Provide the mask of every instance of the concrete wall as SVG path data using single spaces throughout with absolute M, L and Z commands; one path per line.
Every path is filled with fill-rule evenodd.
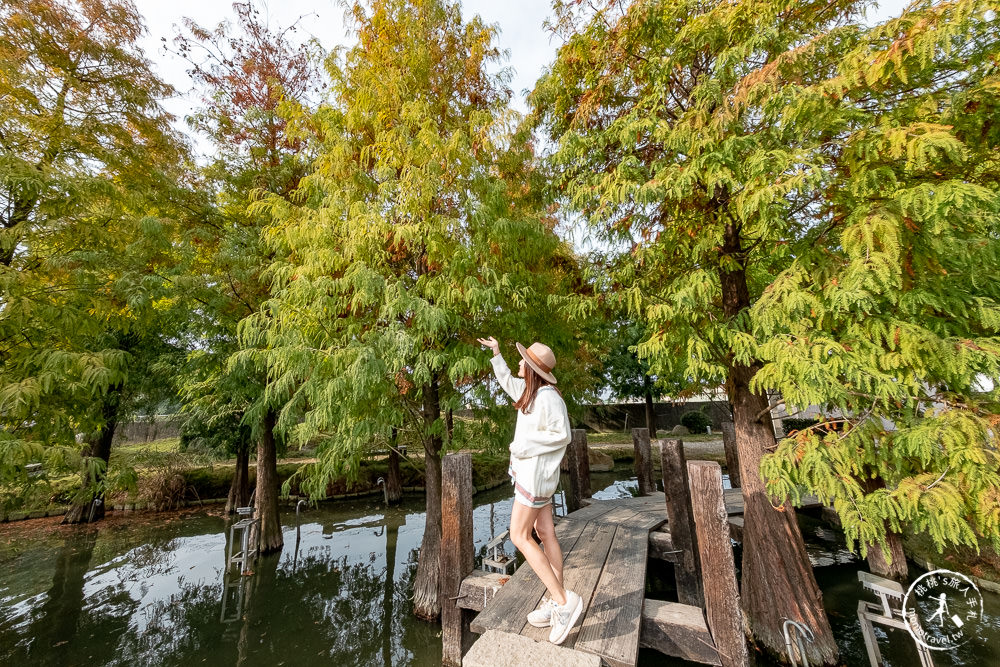
M 645 403 L 620 403 L 586 406 L 581 420 L 575 420 L 574 427 L 602 431 L 620 431 L 633 428 L 641 428 L 646 426 L 645 413 Z M 693 410 L 701 410 L 708 416 L 714 432 L 721 432 L 721 422 L 731 420 L 731 407 L 727 401 L 705 401 L 706 402 L 668 403 L 654 403 L 658 431 L 669 431 L 673 426 L 678 425 L 683 414 Z
M 138 421 L 126 424 L 122 424 L 117 427 L 114 440 L 119 444 L 127 444 L 147 442 L 165 438 L 179 437 L 181 427 L 187 416 L 167 415 L 151 417 L 142 417 Z

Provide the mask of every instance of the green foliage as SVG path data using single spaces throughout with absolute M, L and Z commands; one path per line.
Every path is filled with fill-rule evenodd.
M 784 429 L 787 434 L 793 434 L 794 431 L 799 431 L 816 426 L 820 422 L 816 419 L 810 418 L 786 418 L 781 421 Z
M 978 389 L 982 378 L 1000 379 L 1000 284 L 992 268 L 1000 265 L 998 127 L 1000 27 L 994 2 L 913 3 L 902 16 L 870 29 L 860 24 L 861 3 L 701 3 L 663 1 L 599 4 L 581 19 L 574 3 L 557 3 L 556 28 L 567 36 L 561 52 L 532 95 L 535 120 L 558 146 L 550 164 L 561 196 L 621 253 L 609 266 L 633 315 L 647 322 L 645 340 L 636 348 L 655 374 L 677 372 L 717 386 L 745 367 L 755 393 L 776 388 L 789 406 L 816 406 L 847 417 L 841 434 L 804 428 L 765 459 L 760 470 L 777 499 L 809 491 L 834 502 L 849 538 L 862 546 L 882 543 L 886 530 L 927 532 L 938 545 L 999 539 L 1000 487 L 996 441 L 998 391 Z
M 797 257 L 754 307 L 761 355 L 769 361 L 755 379 L 760 386 L 779 387 L 788 403 L 824 405 L 848 417 L 840 435 L 804 431 L 785 441 L 761 469 L 778 497 L 798 485 L 834 502 L 849 539 L 862 545 L 881 543 L 884 530 L 926 533 L 939 550 L 953 543 L 977 548 L 980 538 L 1000 544 L 1000 459 L 997 454 L 998 393 L 979 388 L 985 378 L 1000 379 L 1000 288 L 982 272 L 1000 259 L 997 183 L 998 138 L 982 119 L 996 113 L 1000 78 L 994 55 L 1000 45 L 995 5 L 962 1 L 954 4 L 917 3 L 901 16 L 860 36 L 832 76 L 796 92 L 780 122 L 808 135 L 832 125 L 841 128 L 838 151 L 829 154 L 816 144 L 813 155 L 822 167 L 826 214 L 811 233 L 816 248 Z
M 710 423 L 708 416 L 703 411 L 688 411 L 683 414 L 680 419 L 680 424 L 688 428 L 691 433 L 696 434 L 705 433 Z
M 590 308 L 574 257 L 553 233 L 554 220 L 540 212 L 539 190 L 526 137 L 511 134 L 516 117 L 508 108 L 507 72 L 490 73 L 501 55 L 492 42 L 495 30 L 476 18 L 464 23 L 456 3 L 393 0 L 351 4 L 349 10 L 359 42 L 352 50 L 332 54 L 326 64 L 332 83 L 330 99 L 315 114 L 289 105 L 290 127 L 299 129 L 316 158 L 293 198 L 266 197 L 253 210 L 273 216 L 265 236 L 276 258 L 268 273 L 275 294 L 256 315 L 241 324 L 241 362 L 266 365 L 269 375 L 268 400 L 283 405 L 278 425 L 297 444 L 318 441 L 320 461 L 302 482 L 309 495 L 321 498 L 332 478 L 357 476 L 366 451 L 387 446 L 395 427 L 406 440 L 438 452 L 446 434 L 442 411 L 492 404 L 499 391 L 483 382 L 490 374 L 489 357 L 474 340 L 493 333 L 506 341 L 542 339 L 559 354 L 559 373 L 570 396 L 574 391 L 574 374 L 584 360 L 573 357 L 580 344 L 568 322 L 585 317 Z
M 13 0 L 0 7 L 0 165 L 0 432 L 0 479 L 24 478 L 24 465 L 38 461 L 54 477 L 81 463 L 98 488 L 104 469 L 90 458 L 106 459 L 107 451 L 98 451 L 102 437 L 144 403 L 162 399 L 163 376 L 177 323 L 168 293 L 181 197 L 177 187 L 186 153 L 158 102 L 172 91 L 149 70 L 149 64 L 135 43 L 144 29 L 132 3 L 104 0 L 57 3 L 44 0 Z M 78 459 L 82 443 L 86 459 Z
M 172 42 L 176 54 L 187 60 L 203 103 L 188 120 L 193 129 L 209 140 L 216 152 L 197 175 L 215 200 L 206 203 L 201 224 L 190 232 L 186 281 L 181 294 L 191 306 L 192 317 L 188 320 L 190 351 L 175 381 L 188 417 L 182 443 L 204 450 L 233 453 L 254 446 L 253 438 L 260 435 L 265 414 L 274 407 L 264 401 L 265 370 L 257 364 L 233 359 L 241 347 L 236 331 L 241 321 L 258 311 L 271 294 L 269 282 L 262 275 L 274 257 L 261 235 L 268 218 L 250 209 L 253 202 L 263 196 L 288 197 L 305 173 L 301 142 L 289 134 L 282 104 L 301 104 L 321 86 L 316 45 L 294 45 L 288 38 L 295 25 L 282 29 L 269 26 L 254 2 L 234 3 L 235 22 L 224 22 L 212 31 L 187 20 Z

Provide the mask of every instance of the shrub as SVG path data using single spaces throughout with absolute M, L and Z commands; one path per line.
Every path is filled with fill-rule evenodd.
M 693 434 L 705 433 L 710 423 L 709 417 L 700 411 L 690 411 L 683 414 L 680 420 L 681 424 L 687 428 Z
M 818 420 L 811 418 L 786 418 L 781 421 L 786 435 L 790 434 L 795 431 L 799 431 L 814 426 L 818 423 Z

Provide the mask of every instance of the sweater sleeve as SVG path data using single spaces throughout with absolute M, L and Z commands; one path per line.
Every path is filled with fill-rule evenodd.
M 571 439 L 568 414 L 562 400 L 555 391 L 542 391 L 536 397 L 534 409 L 538 412 L 536 428 L 522 434 L 522 438 L 512 444 L 511 454 L 519 458 L 528 458 L 558 452 L 566 447 Z
M 525 387 L 525 381 L 519 378 L 513 377 L 502 355 L 497 354 L 493 356 L 491 360 L 497 380 L 504 391 L 514 400 L 518 400 L 524 391 Z

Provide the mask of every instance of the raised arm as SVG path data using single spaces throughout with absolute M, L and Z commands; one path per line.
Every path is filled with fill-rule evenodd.
M 525 380 L 513 376 L 510 371 L 503 357 L 498 352 L 491 360 L 495 374 L 501 387 L 515 401 L 519 399 L 524 392 L 526 384 Z
M 514 400 L 518 400 L 524 391 L 525 387 L 525 381 L 512 375 L 507 365 L 499 351 L 499 344 L 493 336 L 488 338 L 479 338 L 478 342 L 493 351 L 493 357 L 491 361 L 493 365 L 495 374 L 502 389 Z

